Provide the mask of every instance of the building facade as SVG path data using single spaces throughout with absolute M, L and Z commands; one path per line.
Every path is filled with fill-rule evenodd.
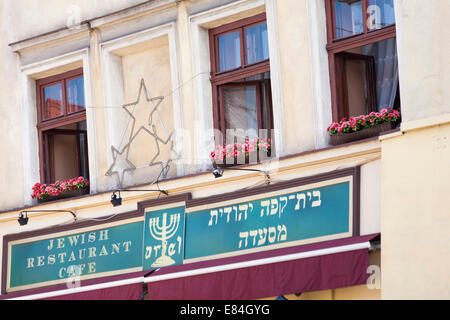
M 4 183 L 0 186 L 1 298 L 42 299 L 446 299 L 450 297 L 448 230 L 450 221 L 446 208 L 446 195 L 450 193 L 450 161 L 449 46 L 450 3 L 446 0 L 134 0 L 101 2 L 95 1 L 1 1 L 0 78 L 2 149 L 9 155 L 1 159 L 0 173 Z M 345 131 L 358 127 L 372 127 L 339 136 L 330 131 Z

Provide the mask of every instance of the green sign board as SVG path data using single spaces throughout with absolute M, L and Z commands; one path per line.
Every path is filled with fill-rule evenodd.
M 10 243 L 9 257 L 11 269 L 9 273 L 8 287 L 19 290 L 45 285 L 50 285 L 64 282 L 68 279 L 87 279 L 115 273 L 122 273 L 142 270 L 142 222 L 135 222 L 96 229 L 89 229 L 85 231 L 76 233 L 70 232 L 62 233 L 58 236 L 44 237 L 39 237 L 39 240 L 31 241 L 27 240 L 15 241 Z
M 313 177 L 265 187 L 200 199 L 190 200 L 190 194 L 179 195 L 147 201 L 139 204 L 137 212 L 128 214 L 104 223 L 97 222 L 78 225 L 76 230 L 53 228 L 43 232 L 35 231 L 30 234 L 5 236 L 8 250 L 4 250 L 4 262 L 6 257 L 7 272 L 3 267 L 3 291 L 13 291 L 23 290 L 43 286 L 63 283 L 69 279 L 87 279 L 160 268 L 209 259 L 347 237 L 354 235 L 358 214 L 355 202 L 355 184 L 356 170 L 346 170 L 327 179 L 321 176 L 316 183 Z
M 243 202 L 237 202 L 224 206 L 220 205 L 199 210 L 191 207 L 186 217 L 185 252 L 185 259 L 192 259 L 252 249 L 305 240 L 350 233 L 351 229 L 349 196 L 350 192 L 350 181 L 336 184 L 279 194 L 268 197 L 264 195 L 260 198 Z
M 183 249 L 185 206 L 177 206 L 173 208 L 169 207 L 160 210 L 152 211 L 146 211 L 145 217 L 144 240 L 144 270 L 148 270 L 161 267 L 183 263 Z

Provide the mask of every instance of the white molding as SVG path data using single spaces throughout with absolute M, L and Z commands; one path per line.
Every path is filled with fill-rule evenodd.
M 135 278 L 129 279 L 109 282 L 92 285 L 61 290 L 31 295 L 18 297 L 5 300 L 36 300 L 55 297 L 65 295 L 74 294 L 96 290 L 122 286 L 139 283 L 143 283 L 145 277 L 139 277 Z
M 178 42 L 175 22 L 171 22 L 159 26 L 128 35 L 102 43 L 101 44 L 102 74 L 104 89 L 105 106 L 121 106 L 125 104 L 124 97 L 123 74 L 121 56 L 116 55 L 113 51 L 132 47 L 162 36 L 168 36 L 169 47 L 171 80 L 172 90 L 173 119 L 174 131 L 183 131 L 183 112 L 179 88 L 180 86 Z M 126 126 L 117 126 L 117 111 L 113 108 L 105 108 L 105 116 L 106 140 L 107 150 L 109 151 L 111 146 L 118 147 L 121 134 L 126 128 Z M 178 136 L 176 145 L 175 152 L 180 155 L 184 154 L 184 146 L 183 137 Z M 184 175 L 184 165 L 182 161 L 176 161 L 177 175 Z M 108 166 L 112 163 L 112 155 L 107 151 Z M 112 79 L 115 79 L 114 84 Z
M 218 20 L 223 19 L 235 14 L 239 14 L 243 12 L 251 10 L 265 5 L 265 0 L 241 0 L 222 6 L 213 8 L 190 16 L 191 23 L 199 25 L 203 25 L 211 23 Z
M 11 49 L 15 52 L 19 52 L 30 49 L 37 46 L 44 46 L 49 43 L 60 40 L 68 40 L 71 38 L 76 37 L 83 33 L 87 33 L 90 29 L 88 23 L 84 23 L 73 27 L 69 27 L 54 31 L 31 38 L 23 40 L 10 44 Z
M 87 32 L 93 28 L 100 28 L 106 25 L 119 22 L 122 20 L 134 18 L 138 16 L 147 14 L 151 11 L 162 9 L 172 6 L 175 6 L 179 0 L 153 0 L 155 1 L 150 1 L 114 12 L 100 17 L 97 17 L 84 21 L 80 24 L 73 27 L 66 27 L 56 30 L 55 30 L 26 39 L 11 43 L 10 46 L 14 52 L 18 52 L 30 49 L 37 46 L 44 46 L 53 41 L 64 40 L 68 40 L 72 37 L 77 36 L 81 33 Z
M 277 0 L 266 0 L 266 13 L 268 32 L 269 51 L 270 59 L 271 83 L 274 127 L 276 148 L 276 158 L 285 155 L 285 129 L 286 129 L 284 117 L 285 118 L 283 98 L 283 92 L 281 67 L 278 30 L 277 7 Z
M 49 70 L 58 68 L 78 61 L 82 61 L 82 56 L 87 52 L 88 48 L 84 48 L 79 50 L 62 55 L 43 60 L 25 65 L 22 65 L 20 68 L 21 72 L 32 78 L 37 78 L 38 74 Z
M 383 141 L 398 137 L 405 135 L 403 134 L 405 133 L 400 130 L 393 133 L 382 135 L 379 136 L 379 141 Z
M 191 50 L 193 77 L 195 124 L 195 131 L 193 135 L 195 150 L 195 161 L 199 166 L 198 170 L 203 171 L 207 169 L 208 162 L 203 163 L 200 159 L 206 159 L 206 155 L 214 148 L 214 143 L 212 131 L 214 127 L 213 121 L 212 98 L 212 89 L 210 81 L 210 74 L 211 70 L 210 63 L 206 63 L 209 59 L 210 52 L 209 49 L 209 39 L 208 32 L 201 27 L 199 23 L 195 22 L 191 19 L 190 25 L 191 43 Z M 206 140 L 209 136 L 211 138 Z
M 311 62 L 311 81 L 313 92 L 313 107 L 315 148 L 322 148 L 329 145 L 329 141 L 328 134 L 326 130 L 329 125 L 332 121 L 331 98 L 328 53 L 326 49 L 327 42 L 325 6 L 324 1 L 311 0 L 307 0 L 308 32 Z
M 176 5 L 180 0 L 155 0 L 153 1 L 148 1 L 144 3 L 109 14 L 101 17 L 94 18 L 89 20 L 89 22 L 92 28 L 101 28 L 106 25 L 114 23 L 119 23 L 126 19 L 132 19 L 138 16 L 148 14 L 150 11 L 157 10 Z
M 90 187 L 91 193 L 95 193 L 97 189 L 97 171 L 98 165 L 96 135 L 95 116 L 93 109 L 88 107 L 93 106 L 92 85 L 90 71 L 89 49 L 83 49 L 78 51 L 48 59 L 27 65 L 21 66 L 21 94 L 22 92 L 21 104 L 23 119 L 23 155 L 24 177 L 24 204 L 27 205 L 33 204 L 30 196 L 33 185 L 40 180 L 38 136 L 36 127 L 37 121 L 36 88 L 36 80 L 41 73 L 66 66 L 74 63 L 81 62 L 83 67 L 86 110 L 86 117 L 88 136 L 88 151 L 90 179 Z
M 277 143 L 277 156 L 282 156 L 284 152 L 284 142 L 285 138 L 281 74 L 278 42 L 278 26 L 275 0 L 242 0 L 189 16 L 190 25 L 194 87 L 194 92 L 196 123 L 195 143 L 196 147 L 196 160 L 199 165 L 199 170 L 207 170 L 210 163 L 208 156 L 210 151 L 214 149 L 213 129 L 212 90 L 209 74 L 210 70 L 210 54 L 208 28 L 219 25 L 229 17 L 235 15 L 241 15 L 247 11 L 250 15 L 260 8 L 266 11 L 267 18 L 271 72 L 271 78 L 275 136 Z M 206 134 L 209 138 L 205 139 Z
M 402 122 L 400 127 L 402 132 L 406 132 L 416 130 L 422 129 L 435 126 L 441 125 L 445 125 L 449 123 L 450 123 L 450 113 L 445 113 L 447 114 L 443 114 L 435 116 L 425 118 L 417 120 L 408 121 L 404 121 Z

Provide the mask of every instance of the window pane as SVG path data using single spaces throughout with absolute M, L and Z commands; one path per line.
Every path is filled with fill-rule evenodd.
M 336 37 L 337 39 L 354 35 L 363 33 L 363 21 L 361 1 L 355 0 L 336 0 L 334 3 L 335 13 L 335 17 Z
M 44 88 L 44 119 L 51 119 L 63 115 L 62 92 L 62 87 L 61 83 L 59 83 L 54 85 L 50 86 Z
M 87 172 L 87 168 L 88 164 L 86 160 L 87 160 L 87 146 L 86 144 L 87 138 L 85 133 L 81 133 L 79 136 L 80 163 L 81 171 L 80 176 L 86 177 L 88 176 Z
M 270 113 L 271 108 L 270 93 L 270 72 L 266 72 L 253 76 L 243 79 L 246 81 L 260 81 L 260 91 L 261 107 L 262 113 L 261 111 L 262 125 L 260 129 L 259 127 L 258 134 L 259 138 L 270 138 L 268 130 L 265 130 L 270 128 L 270 122 L 269 117 L 271 117 L 271 111 Z
M 80 161 L 80 165 L 81 171 L 80 176 L 86 177 L 87 179 L 88 175 L 88 154 L 87 137 L 87 133 L 83 132 L 81 132 L 78 137 L 79 137 L 79 148 L 80 156 L 79 154 Z M 87 131 L 87 125 L 86 121 L 82 121 L 77 123 L 77 130 L 83 130 Z
M 79 176 L 79 167 L 77 151 L 77 134 L 56 134 L 51 136 L 51 140 L 52 142 L 50 146 L 52 149 L 51 156 L 52 158 L 50 164 L 52 165 L 51 172 L 51 182 L 55 182 L 57 180 L 64 180 Z
M 368 103 L 367 86 L 367 73 L 366 63 L 362 60 L 350 59 L 346 59 L 345 64 L 345 69 L 347 93 L 347 100 L 349 113 L 349 117 L 364 115 L 369 113 Z
M 369 0 L 369 6 L 367 11 L 368 17 L 368 30 L 376 30 L 395 23 L 395 16 L 394 9 L 393 0 Z
M 68 108 L 68 112 L 71 113 L 84 110 L 85 108 L 84 84 L 84 77 L 77 78 L 67 81 L 67 86 Z
M 245 138 L 256 138 L 258 135 L 258 120 L 257 107 L 256 86 L 243 86 L 241 87 L 238 86 L 234 87 L 228 87 L 223 89 L 222 93 L 223 97 L 225 125 L 226 129 L 235 129 L 235 132 L 238 137 L 238 142 L 243 142 Z M 234 139 L 227 134 L 226 139 L 227 143 L 233 143 Z
M 374 57 L 376 82 L 376 91 L 377 95 L 378 111 L 380 111 L 384 108 L 389 107 L 399 107 L 399 105 L 395 105 L 396 96 L 398 88 L 399 77 L 398 66 L 398 58 L 397 53 L 396 38 L 391 38 L 389 39 L 377 42 L 361 47 L 361 52 L 365 55 Z
M 247 64 L 250 64 L 265 60 L 269 58 L 268 42 L 267 27 L 267 22 L 259 25 L 251 27 L 245 30 Z
M 218 37 L 219 55 L 219 71 L 224 71 L 236 68 L 241 66 L 240 41 L 240 35 L 239 31 L 238 31 L 224 35 Z

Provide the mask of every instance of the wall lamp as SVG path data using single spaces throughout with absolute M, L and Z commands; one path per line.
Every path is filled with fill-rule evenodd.
M 215 178 L 219 178 L 223 176 L 224 170 L 244 171 L 248 171 L 259 172 L 264 174 L 266 179 L 266 182 L 267 186 L 271 182 L 269 173 L 265 171 L 257 169 L 253 169 L 235 168 L 231 167 L 223 168 L 215 166 L 212 172 Z
M 143 190 L 145 189 L 137 190 L 126 189 L 123 189 L 119 190 L 115 190 L 112 195 L 111 198 L 111 204 L 115 207 L 119 206 L 122 204 L 122 200 L 120 192 L 159 192 L 164 194 L 167 196 L 168 196 L 168 192 L 164 190 Z
M 26 210 L 28 211 L 24 211 L 20 212 L 19 216 L 18 221 L 21 226 L 26 225 L 27 225 L 29 219 L 28 217 L 28 213 L 40 213 L 45 212 L 52 213 L 65 212 L 70 213 L 73 215 L 74 219 L 74 221 L 77 221 L 77 217 L 75 213 L 73 211 L 69 210 Z
M 25 213 L 25 217 L 22 211 L 19 215 L 18 221 L 21 226 L 25 225 L 27 224 L 29 219 L 26 212 Z

